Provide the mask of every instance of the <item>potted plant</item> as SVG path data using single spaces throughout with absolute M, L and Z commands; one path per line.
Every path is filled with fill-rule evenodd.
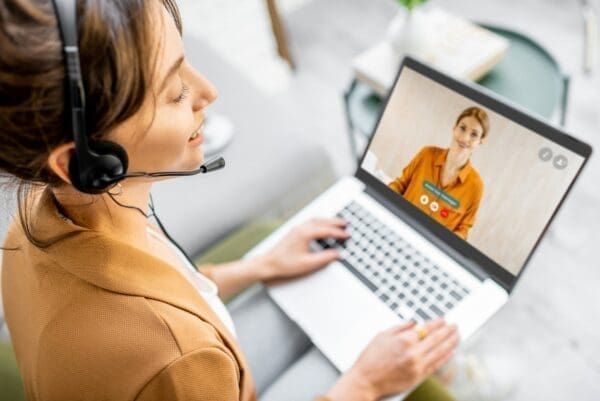
M 412 10 L 418 6 L 425 3 L 428 0 L 394 0 L 402 6 L 404 6 L 407 10 L 411 11 Z
M 429 31 L 429 27 L 427 23 L 426 14 L 422 9 L 422 5 L 428 0 L 394 0 L 401 6 L 398 12 L 388 27 L 387 37 L 392 46 L 400 55 L 407 54 L 418 56 L 424 53 L 429 45 L 431 35 Z

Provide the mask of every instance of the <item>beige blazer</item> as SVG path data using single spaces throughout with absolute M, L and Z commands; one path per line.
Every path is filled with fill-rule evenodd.
M 74 225 L 61 219 L 50 191 L 45 190 L 37 198 L 30 216 L 38 237 L 49 238 L 75 230 L 81 232 L 46 249 L 40 249 L 29 243 L 18 222 L 13 222 L 4 247 L 18 247 L 19 251 L 4 251 L 2 263 L 2 291 L 7 321 L 28 399 L 41 401 L 108 400 L 112 401 L 131 400 L 147 401 L 154 400 L 255 400 L 253 381 L 247 365 L 233 337 L 192 285 L 172 267 L 152 256 L 109 236 Z

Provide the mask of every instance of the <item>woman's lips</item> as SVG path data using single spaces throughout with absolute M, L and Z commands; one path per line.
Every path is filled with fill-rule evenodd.
M 468 149 L 469 147 L 468 145 L 460 142 L 457 142 L 460 148 L 464 149 Z
M 204 125 L 204 121 L 197 130 L 192 134 L 188 140 L 189 143 L 195 145 L 202 143 L 204 139 L 204 131 L 203 133 Z
M 199 132 L 194 138 L 190 138 L 187 142 L 191 145 L 199 145 L 203 143 L 204 139 L 204 134 L 203 132 Z

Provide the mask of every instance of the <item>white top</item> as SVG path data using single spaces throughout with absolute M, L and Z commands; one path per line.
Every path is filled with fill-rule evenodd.
M 161 235 L 157 233 L 151 228 L 147 226 L 147 231 L 153 236 L 171 247 L 183 263 L 186 269 L 182 269 L 178 266 L 174 266 L 187 280 L 191 282 L 200 294 L 213 310 L 232 334 L 236 338 L 236 333 L 234 324 L 232 318 L 218 294 L 218 286 L 211 280 L 202 274 L 196 269 L 176 246 Z

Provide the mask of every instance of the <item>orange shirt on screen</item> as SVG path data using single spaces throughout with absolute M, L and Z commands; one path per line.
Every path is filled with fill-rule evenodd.
M 478 173 L 472 166 L 470 161 L 461 169 L 456 180 L 443 188 L 441 184 L 441 172 L 449 150 L 436 147 L 424 147 L 420 151 L 403 170 L 401 175 L 388 184 L 391 189 L 405 198 L 447 228 L 464 239 L 467 238 L 469 229 L 473 226 L 483 192 L 483 183 Z

